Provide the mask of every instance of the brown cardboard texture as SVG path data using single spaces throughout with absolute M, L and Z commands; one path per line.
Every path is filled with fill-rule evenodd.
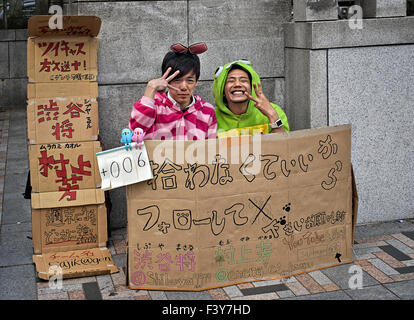
M 99 31 L 101 22 L 99 18 L 86 16 L 82 17 L 68 16 L 63 16 L 63 29 L 49 29 L 48 22 L 51 16 L 36 16 L 29 19 L 29 37 L 27 43 L 27 61 L 29 82 L 74 82 L 97 81 L 97 62 L 98 40 L 96 37 Z
M 99 33 L 101 25 L 101 18 L 94 16 L 63 16 L 63 29 L 49 29 L 49 21 L 52 16 L 46 15 L 37 15 L 30 18 L 28 22 L 28 33 L 29 37 L 64 37 L 83 36 L 96 37 Z
M 28 99 L 27 118 L 28 138 L 30 144 L 38 144 L 97 140 L 99 132 L 98 105 L 97 100 L 97 83 L 88 83 L 83 85 L 75 84 L 59 84 L 53 83 L 48 86 L 48 90 L 43 86 L 32 84 L 28 84 L 28 92 L 30 96 L 37 94 L 41 96 Z M 78 91 L 77 87 L 83 87 L 85 92 L 90 91 L 91 95 L 73 97 L 72 94 Z M 55 97 L 49 96 L 52 91 L 56 96 Z M 62 95 L 57 94 L 58 92 Z
M 31 193 L 31 205 L 32 209 L 52 208 L 61 207 L 82 206 L 86 205 L 104 203 L 105 199 L 104 191 L 100 189 L 85 189 L 81 190 L 76 190 L 76 192 L 72 194 L 67 194 L 66 191 L 53 192 Z
M 95 82 L 91 82 L 89 83 L 81 83 L 83 84 L 75 83 L 29 83 L 27 87 L 27 95 L 28 99 L 42 98 L 59 97 L 87 97 L 96 98 L 98 95 L 98 84 Z
M 66 199 L 70 201 L 76 200 L 76 194 L 78 190 L 89 189 L 100 187 L 101 180 L 97 163 L 96 153 L 102 151 L 99 141 L 91 142 L 60 143 L 48 144 L 29 145 L 29 154 L 30 176 L 33 193 L 54 192 L 60 191 L 62 193 L 61 200 Z
M 78 206 L 54 208 L 32 209 L 32 235 L 34 251 L 35 254 L 86 249 L 101 247 L 105 247 L 107 240 L 107 213 L 105 204 L 94 204 L 92 205 Z
M 126 275 L 129 287 L 135 289 L 177 290 L 202 290 L 252 281 L 285 277 L 300 273 L 352 262 L 353 230 L 357 212 L 355 205 L 351 169 L 351 125 L 340 126 L 283 133 L 191 142 L 163 141 L 145 141 L 155 179 L 127 186 L 127 244 L 128 255 Z M 179 151 L 179 145 L 184 145 L 184 151 Z
M 53 252 L 40 255 L 33 255 L 33 261 L 36 266 L 36 270 L 40 279 L 48 280 L 52 277 L 58 278 L 60 276 L 64 279 L 71 278 L 91 276 L 114 273 L 119 271 L 115 265 L 112 256 L 107 248 L 95 248 L 91 249 L 60 252 Z

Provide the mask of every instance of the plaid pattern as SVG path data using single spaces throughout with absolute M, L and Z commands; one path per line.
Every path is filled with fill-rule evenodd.
M 157 93 L 154 100 L 144 96 L 133 104 L 129 123 L 129 127 L 132 131 L 138 127 L 142 128 L 145 133 L 144 140 L 169 140 L 173 139 L 182 140 L 195 140 L 216 139 L 217 122 L 214 107 L 205 101 L 199 95 L 193 95 L 196 101 L 189 109 L 184 112 L 168 98 L 166 93 Z

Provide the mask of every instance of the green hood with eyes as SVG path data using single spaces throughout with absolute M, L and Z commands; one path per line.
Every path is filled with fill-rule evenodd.
M 231 68 L 227 68 L 232 62 L 225 64 L 218 77 L 215 76 L 213 84 L 213 93 L 215 100 L 215 107 L 217 122 L 217 130 L 225 130 L 225 131 L 237 128 L 242 128 L 251 127 L 259 125 L 268 124 L 269 122 L 268 118 L 259 111 L 255 106 L 255 101 L 249 101 L 248 107 L 246 113 L 240 115 L 236 115 L 228 108 L 223 99 L 224 89 L 228 74 Z M 236 62 L 232 65 L 238 65 L 251 75 L 252 83 L 260 83 L 260 78 L 252 66 L 241 62 Z M 271 104 L 277 112 L 280 118 L 283 122 L 283 126 L 287 132 L 289 131 L 289 127 L 286 115 L 280 107 L 273 103 Z M 257 97 L 252 84 L 252 97 Z M 272 129 L 269 126 L 269 133 Z

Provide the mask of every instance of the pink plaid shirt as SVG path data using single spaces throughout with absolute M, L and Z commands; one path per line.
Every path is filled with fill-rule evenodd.
M 132 131 L 138 127 L 142 128 L 145 133 L 144 140 L 169 140 L 173 139 L 182 140 L 195 140 L 216 139 L 217 122 L 214 107 L 199 96 L 194 94 L 195 103 L 184 112 L 168 98 L 166 93 L 156 93 L 154 100 L 145 96 L 133 104 L 131 115 L 129 122 L 129 127 Z

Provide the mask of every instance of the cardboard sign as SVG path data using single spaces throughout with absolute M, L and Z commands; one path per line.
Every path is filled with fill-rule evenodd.
M 61 191 L 61 201 L 75 201 L 77 197 L 77 191 L 84 189 L 92 189 L 100 186 L 100 177 L 96 160 L 96 153 L 102 150 L 99 142 L 86 142 L 64 143 L 29 145 L 30 178 L 31 178 L 32 191 L 37 193 Z
M 95 97 L 67 97 L 63 98 L 55 97 L 50 97 L 46 98 L 29 99 L 27 109 L 28 137 L 30 144 L 37 144 L 54 143 L 76 141 L 88 141 L 97 140 L 99 131 L 98 126 L 99 121 L 98 116 L 98 105 Z
M 32 212 L 32 229 L 34 252 L 33 260 L 41 279 L 78 277 L 111 273 L 118 271 L 107 248 L 103 248 L 107 240 L 107 222 L 104 190 L 99 189 L 101 181 L 95 154 L 102 151 L 98 138 L 99 130 L 98 107 L 97 65 L 98 35 L 101 24 L 100 18 L 93 16 L 62 16 L 62 28 L 49 29 L 49 20 L 57 21 L 55 16 L 34 16 L 29 19 L 27 48 L 28 100 L 27 113 L 29 146 L 30 180 L 32 188 L 31 202 Z
M 124 147 L 120 147 L 104 151 L 96 154 L 101 178 L 101 188 L 104 190 L 108 190 L 151 179 L 153 178 L 152 171 L 149 161 L 147 152 L 144 143 L 142 144 L 141 149 L 137 148 L 137 144 L 135 142 L 131 144 L 131 150 Z
M 55 29 L 49 29 L 49 21 L 52 16 L 48 15 L 37 15 L 30 18 L 28 22 L 28 35 L 32 37 L 64 37 L 83 36 L 96 37 L 99 33 L 101 25 L 101 18 L 94 16 L 62 16 L 62 29 L 57 28 Z
M 32 233 L 34 252 L 36 254 L 51 252 L 67 251 L 102 247 L 106 247 L 107 235 L 107 213 L 105 204 L 94 204 L 91 205 L 42 209 L 32 209 Z
M 179 290 L 202 290 L 249 281 L 278 278 L 345 263 L 352 262 L 353 231 L 356 218 L 356 194 L 353 185 L 351 162 L 351 126 L 339 126 L 319 129 L 296 131 L 283 134 L 273 134 L 191 142 L 145 141 L 154 175 L 152 180 L 127 186 L 128 244 L 127 278 L 129 287 L 135 289 Z M 163 162 L 154 160 L 162 144 L 165 156 Z M 178 144 L 183 144 L 186 157 L 182 163 L 182 151 L 178 152 Z M 191 155 L 200 160 L 204 158 L 205 162 L 189 160 Z
M 27 43 L 28 73 L 29 82 L 69 82 L 74 81 L 78 82 L 85 81 L 96 81 L 97 73 L 97 59 L 98 39 L 86 37 L 76 37 L 67 39 L 57 38 L 29 38 Z
M 47 253 L 40 255 L 33 255 L 33 259 L 40 279 L 48 280 L 52 277 L 66 279 L 68 278 L 83 277 L 113 273 L 119 272 L 107 248 L 94 248 L 92 249 Z
M 29 37 L 27 43 L 27 61 L 29 82 L 88 82 L 97 80 L 97 62 L 98 40 L 96 37 L 99 31 L 101 22 L 99 18 L 95 17 L 90 17 L 78 18 L 66 16 L 63 20 L 63 29 L 49 29 L 48 24 L 50 16 L 37 16 L 29 19 L 29 27 L 28 31 Z

